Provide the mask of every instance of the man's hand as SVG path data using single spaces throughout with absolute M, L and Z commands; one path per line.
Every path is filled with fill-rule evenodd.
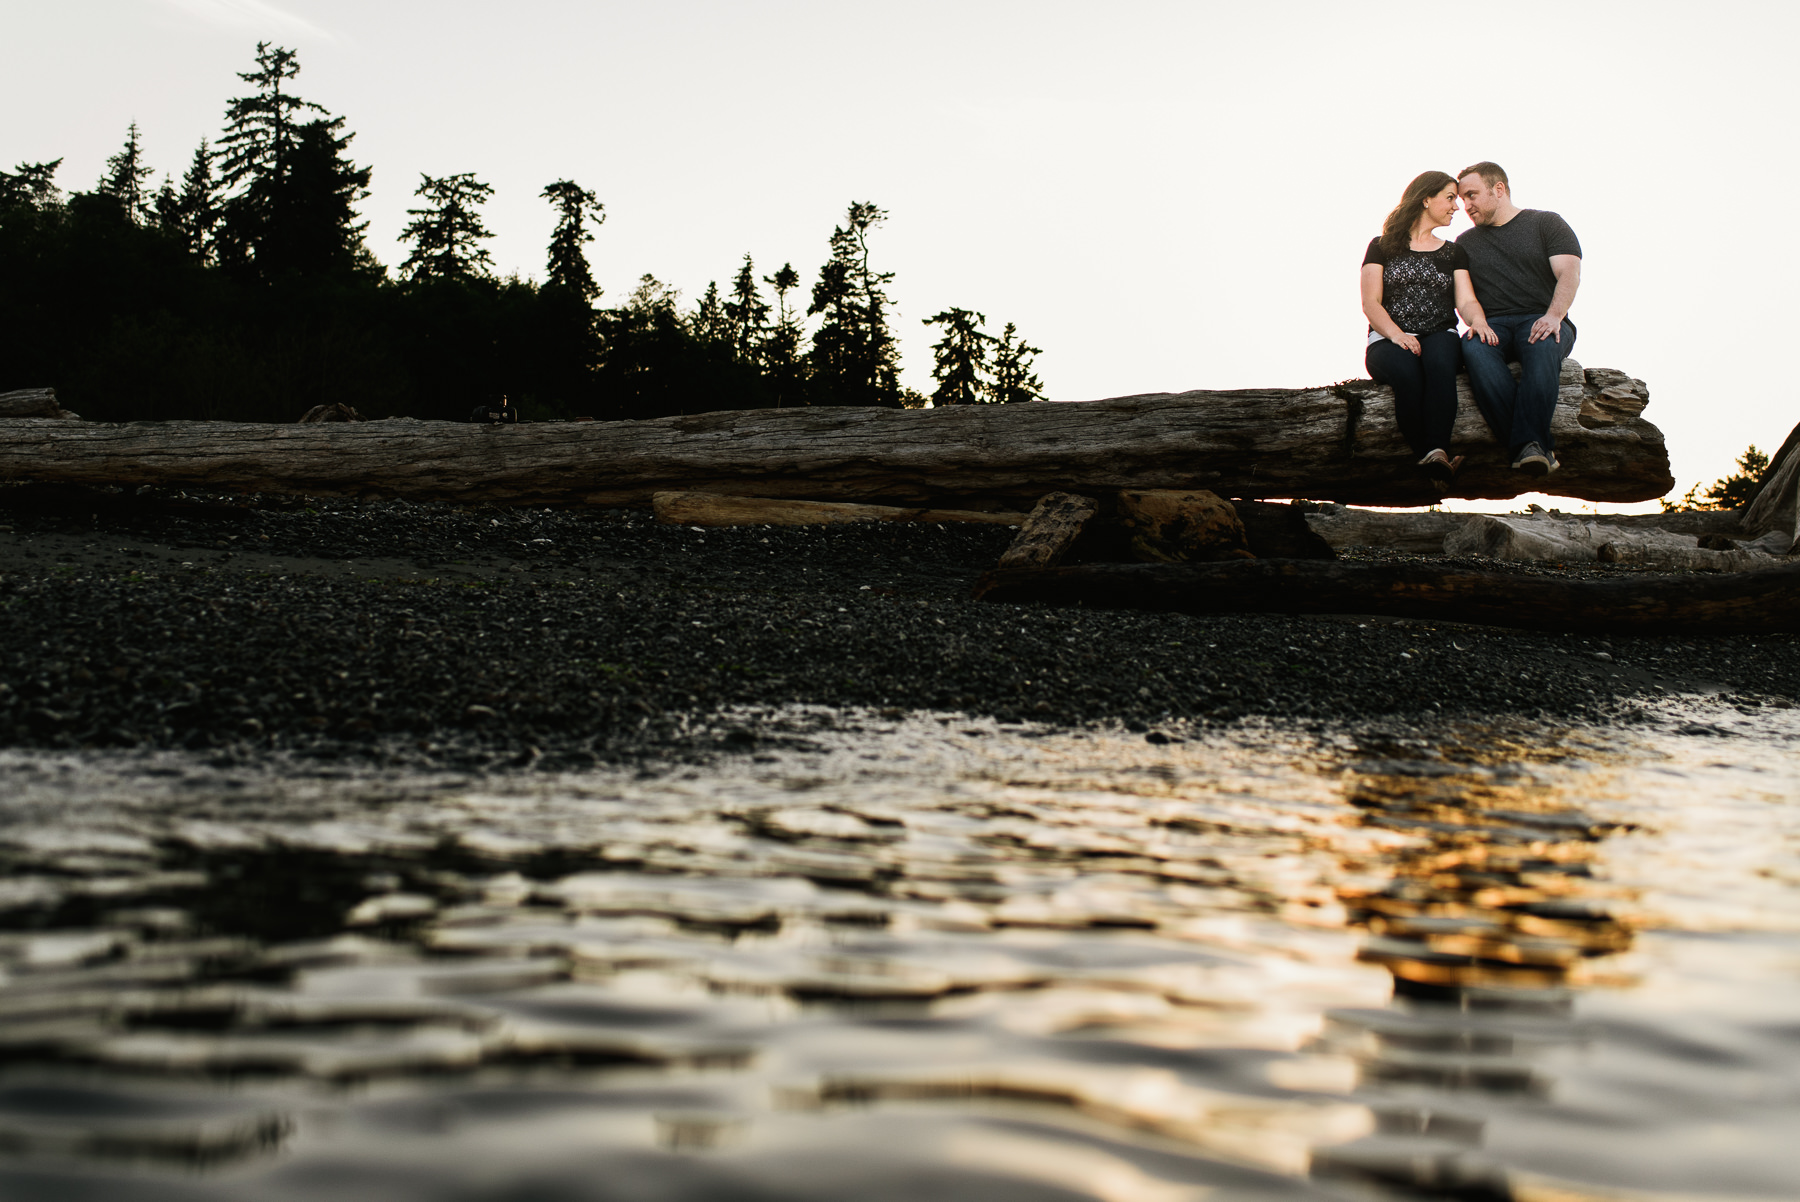
M 1416 356 L 1421 355 L 1422 349 L 1418 339 L 1410 333 L 1402 332 L 1392 340 L 1398 345 Z
M 1548 311 L 1533 323 L 1527 343 L 1534 343 L 1545 338 L 1551 338 L 1560 343 L 1560 327 L 1574 299 L 1581 280 L 1582 259 L 1574 255 L 1554 255 L 1549 257 L 1549 264 L 1557 282 Z
M 1490 346 L 1497 346 L 1499 340 L 1497 333 L 1484 322 L 1470 327 L 1465 335 L 1465 339 L 1477 339 Z

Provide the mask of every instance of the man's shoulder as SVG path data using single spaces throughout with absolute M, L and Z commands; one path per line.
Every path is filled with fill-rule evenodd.
M 1528 213 L 1532 216 L 1532 228 L 1541 243 L 1552 257 L 1560 255 L 1570 255 L 1579 258 L 1582 254 L 1578 237 L 1568 222 L 1557 212 L 1546 210 L 1522 210 L 1521 215 Z

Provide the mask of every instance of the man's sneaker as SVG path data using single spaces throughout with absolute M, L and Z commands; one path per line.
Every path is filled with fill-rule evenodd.
M 1512 468 L 1536 477 L 1545 476 L 1557 467 L 1554 456 L 1547 452 L 1536 441 L 1526 444 L 1512 464 Z

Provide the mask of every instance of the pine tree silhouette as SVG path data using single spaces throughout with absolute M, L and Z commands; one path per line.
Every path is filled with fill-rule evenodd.
M 766 380 L 778 407 L 804 402 L 806 376 L 800 352 L 801 330 L 799 319 L 790 306 L 787 295 L 801 283 L 801 278 L 790 262 L 785 264 L 772 276 L 762 278 L 777 294 L 776 321 L 764 340 L 762 357 Z
M 212 168 L 214 156 L 206 140 L 202 139 L 182 179 L 182 186 L 165 221 L 182 240 L 191 254 L 203 262 L 214 261 L 213 236 L 220 217 L 219 202 L 220 185 L 214 176 Z
M 413 219 L 401 233 L 402 240 L 412 242 L 414 247 L 400 270 L 412 280 L 490 278 L 493 259 L 479 241 L 493 236 L 482 223 L 477 208 L 493 195 L 492 187 L 477 180 L 472 172 L 442 177 L 421 174 L 422 183 L 414 195 L 426 198 L 427 208 L 407 210 Z
M 134 224 L 144 224 L 151 212 L 151 195 L 143 185 L 155 173 L 143 161 L 137 125 L 133 121 L 128 128 L 128 137 L 122 149 L 107 160 L 106 171 L 95 190 L 118 201 L 122 214 Z
M 1030 346 L 1017 337 L 1015 324 L 1008 321 L 999 340 L 994 343 L 988 399 L 996 403 L 1013 403 L 1045 400 L 1042 382 L 1033 370 L 1035 356 L 1042 353 L 1041 348 Z
M 583 247 L 594 239 L 585 226 L 590 219 L 595 227 L 606 221 L 604 207 L 592 192 L 586 191 L 570 180 L 560 180 L 546 186 L 540 195 L 556 206 L 558 217 L 548 251 L 547 286 L 571 290 L 589 303 L 598 298 L 602 291 L 594 281 Z
M 762 366 L 764 343 L 767 335 L 770 307 L 759 293 L 751 255 L 746 253 L 740 270 L 733 282 L 731 296 L 723 306 L 728 328 L 728 335 L 734 357 L 739 363 Z
M 930 397 L 933 407 L 980 403 L 991 399 L 984 376 L 989 346 L 994 340 L 980 330 L 986 319 L 982 314 L 958 308 L 951 308 L 923 321 L 926 326 L 943 325 L 944 336 L 934 347 L 933 379 L 939 384 Z
M 716 281 L 711 281 L 687 323 L 695 339 L 704 344 L 730 345 L 730 327 Z
M 63 160 L 59 158 L 53 161 L 38 163 L 19 163 L 13 173 L 0 172 L 0 208 L 19 206 L 43 210 L 59 207 L 62 202 L 62 191 L 54 184 L 54 177 Z
M 280 178 L 285 161 L 298 140 L 298 118 L 309 110 L 326 116 L 325 108 L 282 90 L 283 82 L 295 78 L 301 69 L 295 51 L 258 42 L 256 51 L 257 71 L 239 74 L 240 79 L 255 86 L 255 94 L 229 100 L 226 118 L 226 131 L 219 141 L 220 176 L 223 187 L 240 192 L 251 190 L 258 182 Z
M 216 152 L 208 152 L 206 175 L 218 165 L 216 188 L 225 194 L 209 232 L 197 233 L 202 252 L 239 272 L 267 281 L 285 275 L 312 275 L 347 269 L 368 260 L 354 206 L 367 197 L 371 170 L 351 163 L 345 154 L 354 134 L 343 133 L 344 119 L 282 88 L 301 70 L 295 51 L 258 42 L 256 70 L 238 76 L 257 90 L 250 96 L 234 98 L 228 104 L 225 129 Z M 192 206 L 196 221 L 206 211 L 199 198 L 205 183 L 198 154 L 183 183 L 193 182 Z
M 852 202 L 845 226 L 835 227 L 831 239 L 831 255 L 814 286 L 808 315 L 822 315 L 822 323 L 814 335 L 809 360 L 812 381 L 820 404 L 900 406 L 903 393 L 898 381 L 898 349 L 888 325 L 886 285 L 893 279 L 893 272 L 876 272 L 871 268 L 868 241 L 869 231 L 885 221 L 887 214 L 871 202 Z

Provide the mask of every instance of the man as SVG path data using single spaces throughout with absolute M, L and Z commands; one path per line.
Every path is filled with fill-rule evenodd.
M 1464 358 L 1474 396 L 1490 429 L 1508 450 L 1513 468 L 1540 477 L 1558 468 L 1550 426 L 1557 398 L 1561 364 L 1573 348 L 1577 330 L 1567 317 L 1581 279 L 1581 249 L 1570 226 L 1555 212 L 1519 208 L 1513 202 L 1506 172 L 1495 163 L 1484 161 L 1463 169 L 1456 185 L 1474 227 L 1456 239 L 1468 256 L 1473 289 L 1499 342 L 1492 347 L 1471 336 L 1464 341 Z M 1516 382 L 1507 364 L 1519 362 L 1521 376 Z

